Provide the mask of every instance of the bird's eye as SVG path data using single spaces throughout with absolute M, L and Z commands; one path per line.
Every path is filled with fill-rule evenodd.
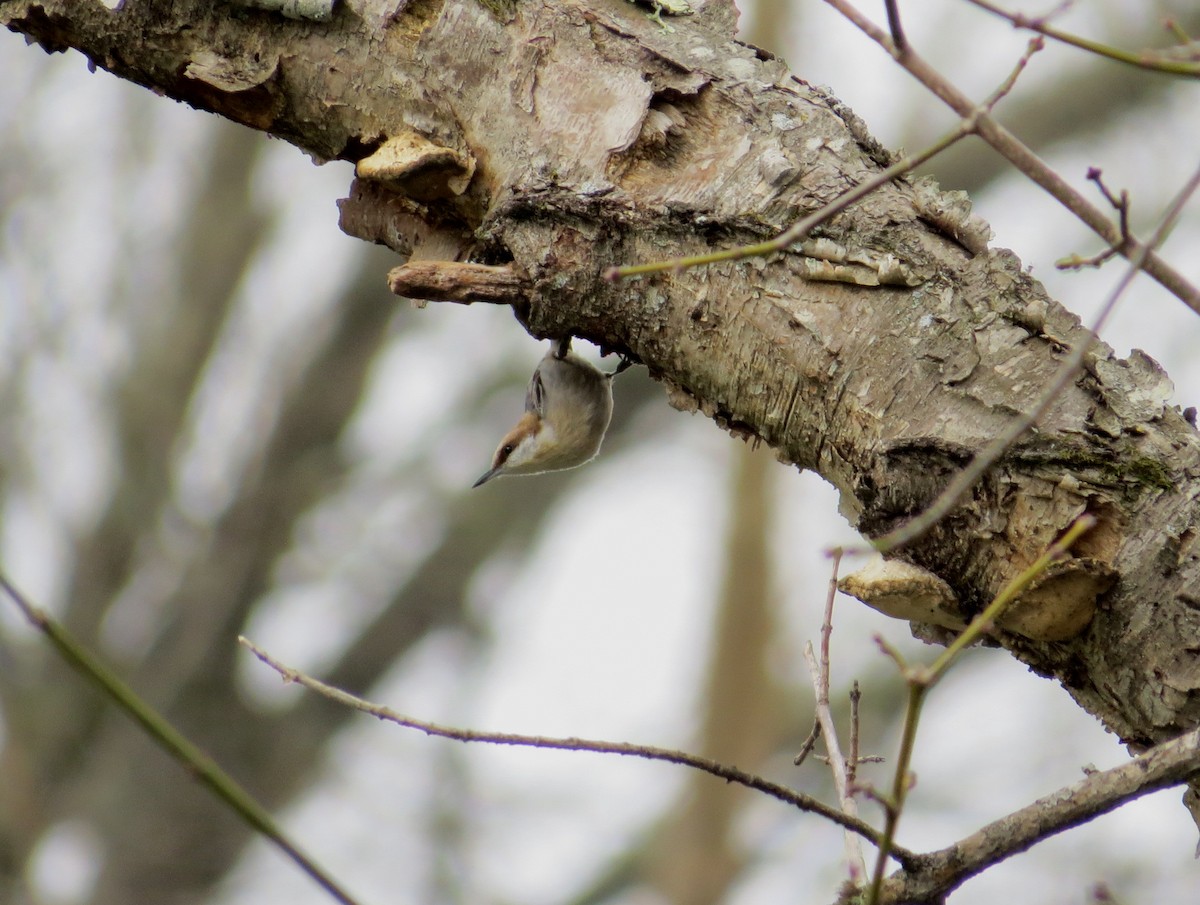
M 511 455 L 515 448 L 514 444 L 509 443 L 504 445 L 501 449 L 499 458 L 503 461 L 508 459 L 507 458 Z

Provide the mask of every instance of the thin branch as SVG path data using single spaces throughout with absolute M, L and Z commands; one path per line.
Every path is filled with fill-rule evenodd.
M 1027 850 L 1039 842 L 1112 811 L 1134 799 L 1161 789 L 1182 784 L 1200 773 L 1200 728 L 1160 744 L 1117 767 L 1090 775 L 992 823 L 947 848 L 924 855 L 919 871 L 895 874 L 886 881 L 883 900 L 890 902 L 934 901 L 994 864 Z
M 1095 183 L 1100 192 L 1110 205 L 1120 213 L 1127 214 L 1128 210 L 1128 196 L 1126 191 L 1122 191 L 1119 197 L 1114 195 L 1103 180 L 1102 171 L 1095 167 L 1089 167 L 1085 178 Z
M 857 804 L 853 796 L 846 761 L 841 751 L 830 703 L 830 648 L 833 608 L 837 593 L 838 573 L 843 551 L 839 548 L 832 551 L 832 566 L 821 630 L 820 660 L 815 656 L 811 643 L 806 644 L 804 654 L 814 686 L 816 718 L 820 725 L 835 786 L 842 812 L 848 816 L 857 818 Z M 857 839 L 846 833 L 845 840 L 846 856 L 852 882 L 866 875 L 865 861 Z
M 924 512 L 892 531 L 875 539 L 871 545 L 881 553 L 892 551 L 918 538 L 944 517 L 1021 436 L 1038 422 L 1065 387 L 1073 381 L 1091 344 L 1091 339 L 1077 342 L 1031 410 L 1013 421 L 998 435 L 962 470 L 958 472 L 939 496 Z M 1129 266 L 1112 290 L 1091 326 L 1091 334 L 1097 334 L 1120 298 L 1157 247 L 1166 239 L 1188 201 L 1200 184 L 1200 168 L 1198 168 L 1172 202 L 1149 242 L 1139 246 L 1129 260 Z
M 849 696 L 850 708 L 850 730 L 848 768 L 847 779 L 852 791 L 856 780 L 857 766 L 864 761 L 860 754 L 860 733 L 859 708 L 861 697 L 860 683 L 855 679 Z
M 1124 242 L 1116 225 L 986 111 L 979 111 L 969 99 L 909 46 L 902 51 L 896 48 L 888 34 L 868 19 L 848 0 L 824 0 L 884 49 L 905 69 L 941 100 L 962 117 L 976 116 L 976 133 L 1019 170 L 1044 189 L 1127 259 L 1141 261 L 1141 268 L 1194 311 L 1200 314 L 1200 289 L 1143 245 L 1135 241 Z
M 898 5 L 898 0 L 885 0 L 885 6 L 889 28 L 894 45 L 901 51 L 907 48 L 907 40 L 900 17 Z
M 245 637 L 239 637 L 239 642 L 289 683 L 297 683 L 337 703 L 402 727 L 414 729 L 429 735 L 461 742 L 613 754 L 666 762 L 688 767 L 764 793 L 798 809 L 816 814 L 878 845 L 879 832 L 861 820 L 848 816 L 810 796 L 725 764 L 682 751 L 652 746 L 584 739 L 487 732 L 446 726 L 402 715 L 384 706 L 375 704 L 324 683 L 281 663 Z M 902 864 L 914 865 L 919 857 L 909 850 L 899 849 L 893 853 Z
M 848 773 L 854 763 L 861 764 L 877 764 L 886 763 L 886 758 L 880 755 L 860 755 L 855 762 L 848 755 L 847 759 Z M 873 797 L 865 787 L 851 784 L 851 793 L 857 795 L 861 792 L 865 793 L 869 797 Z M 825 765 L 829 765 L 831 762 L 829 757 L 824 755 L 817 755 L 815 759 Z
M 1035 37 L 1027 43 L 1026 49 L 1018 60 L 1016 65 L 1005 80 L 981 106 L 983 111 L 988 112 L 992 111 L 998 103 L 1002 99 L 1014 88 L 1017 80 L 1028 65 L 1033 55 L 1044 50 L 1044 40 L 1040 37 Z
M 1089 167 L 1086 178 L 1095 184 L 1103 196 L 1118 213 L 1119 227 L 1123 245 L 1133 240 L 1129 222 L 1130 199 L 1128 191 L 1123 189 L 1117 197 L 1109 190 L 1102 177 L 1102 171 L 1095 167 Z M 1090 266 L 1097 267 L 1116 255 L 1118 251 L 1116 247 L 1111 246 L 1088 258 L 1077 255 L 1072 255 L 1055 262 L 1055 267 L 1062 270 L 1077 269 Z
M 1047 24 L 1047 16 L 1030 17 L 1020 13 L 1009 12 L 988 0 L 965 0 L 970 4 L 1008 21 L 1016 28 L 1029 30 L 1061 43 L 1122 63 L 1147 70 L 1192 77 L 1200 77 L 1200 61 L 1175 58 L 1174 49 L 1129 51 L 1114 47 L 1059 30 Z
M 814 717 L 813 728 L 802 744 L 799 751 L 794 757 L 793 764 L 797 766 L 801 765 L 812 751 L 821 733 L 821 725 L 820 720 Z
M 1188 45 L 1194 43 L 1191 37 L 1176 20 L 1169 18 L 1163 21 L 1164 28 L 1172 34 L 1181 45 Z
M 34 628 L 43 634 L 61 657 L 82 675 L 88 684 L 98 689 L 138 724 L 148 736 L 176 760 L 220 801 L 252 828 L 275 844 L 285 855 L 335 900 L 346 905 L 357 905 L 357 901 L 282 832 L 268 811 L 263 807 L 210 757 L 193 744 L 110 670 L 84 648 L 66 629 L 43 610 L 32 604 L 12 583 L 4 572 L 0 570 L 0 586 Z
M 838 576 L 843 553 L 842 548 L 834 548 L 831 552 L 832 564 L 820 635 L 821 639 L 821 652 L 819 677 L 817 685 L 817 695 L 828 707 L 830 686 L 830 645 L 833 628 L 832 623 L 833 609 L 838 589 Z
M 884 807 L 885 821 L 882 843 L 878 848 L 877 858 L 866 901 L 870 905 L 878 905 L 888 858 L 894 845 L 900 817 L 903 812 L 908 792 L 916 782 L 910 769 L 926 686 L 910 680 L 906 702 L 906 711 L 890 796 L 884 796 L 877 793 L 872 796 Z

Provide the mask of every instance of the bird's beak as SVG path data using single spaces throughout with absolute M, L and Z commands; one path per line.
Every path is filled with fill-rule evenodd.
M 472 486 L 472 488 L 477 488 L 495 476 L 499 469 L 495 468 L 492 468 L 482 475 Z

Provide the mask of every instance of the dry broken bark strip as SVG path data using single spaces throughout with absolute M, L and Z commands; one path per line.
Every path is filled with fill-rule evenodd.
M 951 473 L 1038 396 L 1067 345 L 1090 336 L 1004 250 L 986 251 L 954 199 L 899 181 L 830 221 L 804 252 L 613 285 L 597 277 L 609 265 L 693 254 L 765 238 L 875 172 L 887 155 L 838 101 L 789 74 L 782 62 L 710 29 L 706 15 L 675 19 L 670 34 L 619 0 L 551 0 L 487 5 L 471 0 L 342 3 L 329 24 L 295 21 L 225 5 L 128 1 L 116 12 L 90 0 L 4 0 L 0 20 L 50 49 L 78 48 L 97 65 L 172 97 L 287 139 L 319 158 L 372 159 L 341 210 L 346 231 L 428 260 L 461 258 L 504 268 L 520 285 L 507 296 L 521 322 L 537 337 L 573 333 L 634 356 L 667 385 L 673 405 L 700 410 L 734 433 L 762 438 L 785 460 L 818 471 L 841 490 L 843 513 L 866 535 L 880 534 L 928 504 Z M 1120 361 L 1098 344 L 1081 379 L 952 516 L 903 556 L 942 580 L 964 613 L 978 607 L 1085 509 L 1101 520 L 1047 597 L 1097 606 L 1093 620 L 1074 638 L 1058 622 L 1035 638 L 1003 631 L 1000 642 L 1039 672 L 1053 676 L 1125 741 L 1148 746 L 1196 725 L 1200 709 L 1200 554 L 1196 546 L 1200 452 L 1196 431 L 1165 403 L 1170 382 L 1146 355 Z

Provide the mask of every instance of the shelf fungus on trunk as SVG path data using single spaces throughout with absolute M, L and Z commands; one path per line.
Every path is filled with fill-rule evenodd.
M 356 165 L 356 176 L 360 179 L 379 183 L 417 201 L 426 202 L 455 197 L 464 193 L 475 171 L 475 161 L 471 156 L 454 149 L 436 144 L 418 133 L 406 131 L 387 138 L 369 155 L 359 160 Z
M 1096 612 L 1098 598 L 1112 587 L 1118 574 L 1106 563 L 1090 558 L 1070 558 L 1052 564 L 1011 603 L 997 620 L 998 627 L 1036 641 L 1065 641 L 1078 636 L 1086 630 Z M 877 556 L 863 568 L 842 578 L 838 584 L 840 590 L 888 616 L 956 631 L 964 629 L 972 615 L 964 612 L 951 586 L 934 572 L 904 561 Z

